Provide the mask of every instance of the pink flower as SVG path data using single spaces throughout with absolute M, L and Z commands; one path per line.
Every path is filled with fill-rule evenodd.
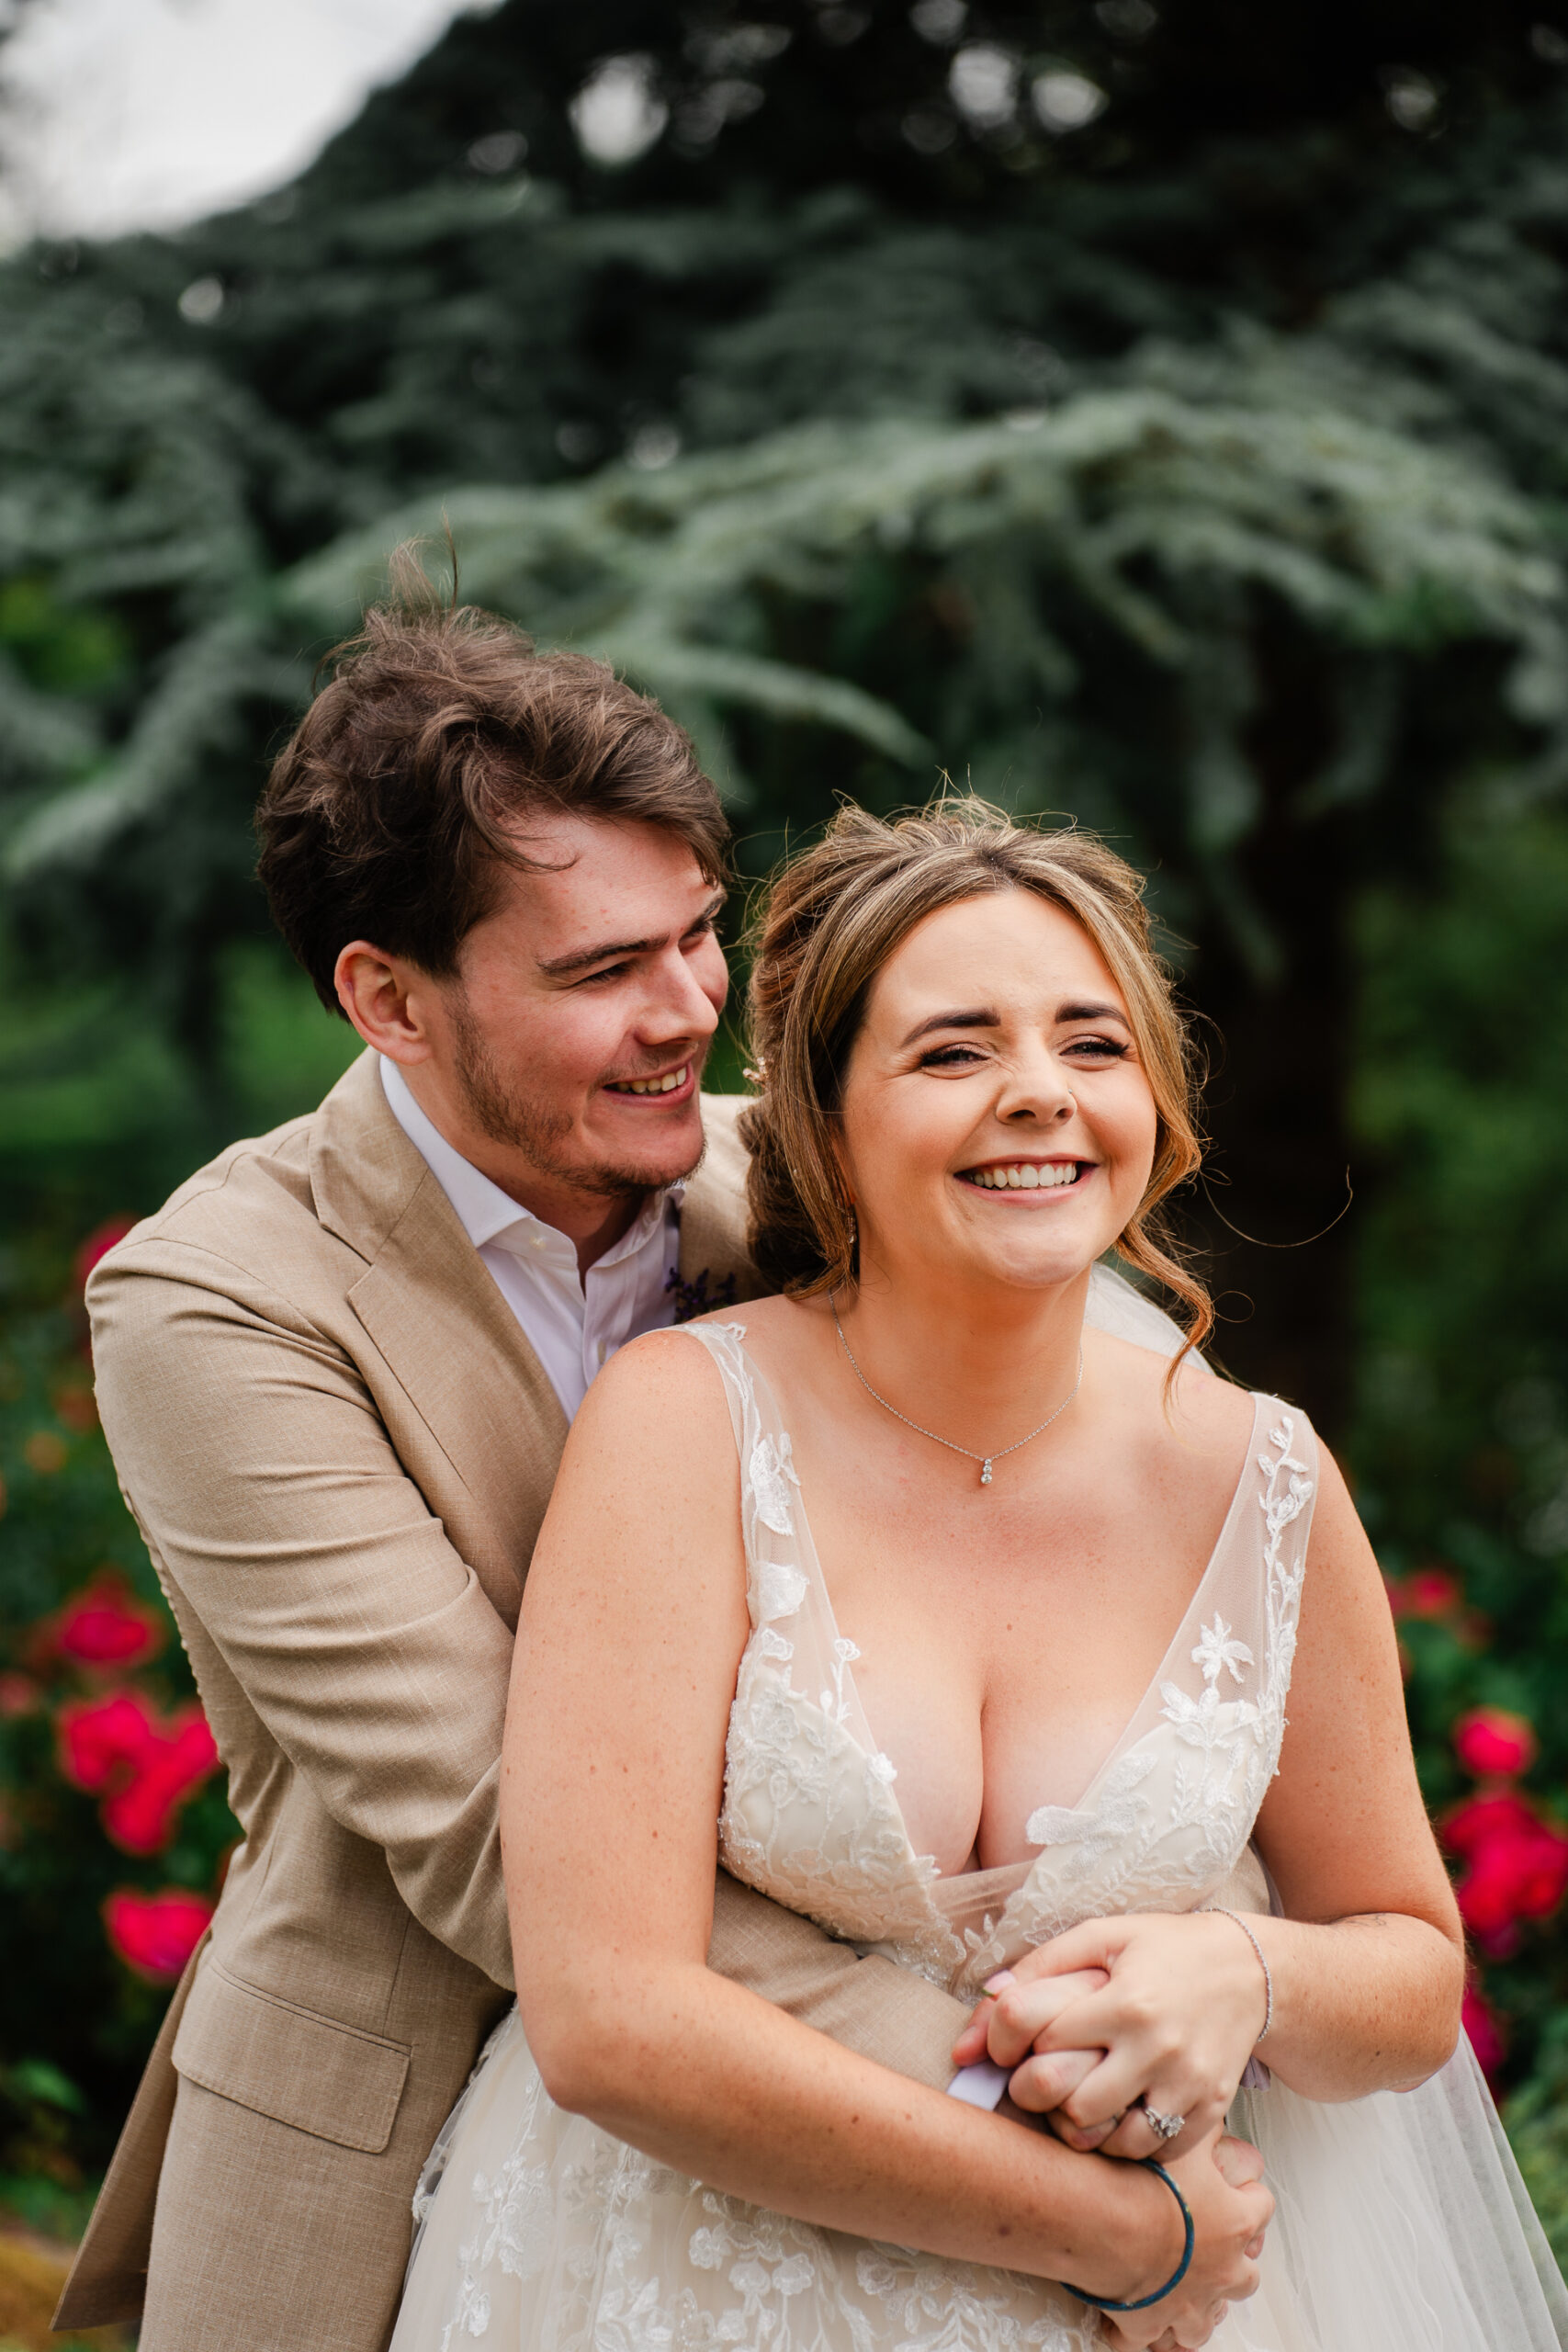
M 57 1655 L 87 1670 L 121 1669 L 147 1662 L 162 1645 L 164 1631 L 157 1613 L 135 1598 L 122 1579 L 111 1570 L 66 1601 L 53 1621 L 51 1645 Z
M 168 1983 L 177 1979 L 206 1930 L 215 1906 L 209 1899 L 182 1889 L 167 1888 L 152 1895 L 127 1887 L 113 1892 L 104 1903 L 103 1913 L 108 1940 L 117 1956 L 137 1973 L 155 1983 Z
M 1417 1570 L 1405 1579 L 1384 1578 L 1390 1604 L 1396 1620 L 1408 1616 L 1424 1621 L 1438 1621 L 1455 1612 L 1463 1602 L 1462 1586 L 1451 1571 L 1436 1566 Z
M 137 1220 L 121 1216 L 110 1218 L 95 1228 L 80 1244 L 73 1260 L 73 1272 L 76 1294 L 80 1296 L 94 1268 L 110 1250 L 131 1231 Z
M 1478 1984 L 1472 1980 L 1466 1986 L 1462 2007 L 1462 2025 L 1478 2062 L 1488 2079 L 1494 2085 L 1506 2055 L 1506 2045 L 1501 2023 L 1482 1993 Z
M 107 1836 L 128 1852 L 149 1855 L 165 1847 L 174 1836 L 178 1810 L 218 1766 L 216 1746 L 199 1704 L 194 1702 L 166 1719 L 155 1716 L 139 1693 L 121 1691 L 98 1699 L 66 1703 L 56 1716 L 62 1776 L 86 1792 L 103 1796 L 102 1819 Z
M 1550 1917 L 1568 1893 L 1568 1838 L 1547 1822 L 1515 1791 L 1477 1797 L 1460 1806 L 1443 1826 L 1443 1844 L 1469 1864 L 1455 1891 L 1461 1913 L 1481 1949 L 1491 1958 L 1505 1957 L 1517 1947 L 1519 1921 Z
M 1529 1770 L 1539 1750 L 1534 1727 L 1525 1716 L 1500 1708 L 1480 1707 L 1461 1716 L 1453 1727 L 1452 1739 L 1455 1753 L 1463 1768 L 1477 1778 L 1513 1777 Z

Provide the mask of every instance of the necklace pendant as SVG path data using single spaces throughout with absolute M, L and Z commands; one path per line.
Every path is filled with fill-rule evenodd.
M 993 1483 L 992 1463 L 990 1458 L 986 1458 L 983 1463 L 980 1474 L 979 1483 L 983 1486 L 987 1486 Z

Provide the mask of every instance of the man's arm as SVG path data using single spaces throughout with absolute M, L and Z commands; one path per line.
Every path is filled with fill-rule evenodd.
M 99 1408 L 120 1479 L 177 1606 L 196 1615 L 265 1727 L 343 1827 L 381 1848 L 404 1902 L 432 1934 L 504 1986 L 513 1980 L 499 1849 L 497 1784 L 512 1634 L 400 1463 L 354 1363 L 277 1294 L 207 1250 L 161 1240 L 122 1248 L 95 1276 L 90 1295 Z M 203 1693 L 244 1806 L 245 1727 L 222 1685 Z
M 717 1874 L 708 1966 L 840 2044 L 914 2081 L 944 2090 L 953 2077 L 953 2045 L 968 2022 L 969 2008 L 916 1973 L 874 1955 L 861 1959 L 851 1947 L 834 1940 L 816 1925 L 721 1873 Z

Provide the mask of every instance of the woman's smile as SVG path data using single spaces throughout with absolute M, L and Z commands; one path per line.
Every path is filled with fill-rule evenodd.
M 1018 1193 L 1055 1195 L 1080 1185 L 1093 1172 L 1094 1163 L 1076 1159 L 1035 1158 L 983 1163 L 958 1171 L 957 1181 L 973 1188 L 1010 1195 Z

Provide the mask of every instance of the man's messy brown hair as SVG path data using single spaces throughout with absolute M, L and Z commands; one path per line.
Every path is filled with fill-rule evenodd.
M 499 904 L 508 871 L 529 868 L 528 831 L 559 814 L 658 825 L 687 842 L 705 877 L 717 882 L 726 869 L 728 827 L 686 732 L 604 664 L 580 653 L 536 651 L 529 636 L 504 617 L 439 598 L 412 546 L 393 555 L 390 596 L 367 612 L 360 630 L 324 659 L 325 683 L 274 765 L 257 811 L 260 875 L 276 923 L 329 1010 L 340 1011 L 333 977 L 341 949 L 359 937 L 440 978 L 456 975 L 463 939 Z

